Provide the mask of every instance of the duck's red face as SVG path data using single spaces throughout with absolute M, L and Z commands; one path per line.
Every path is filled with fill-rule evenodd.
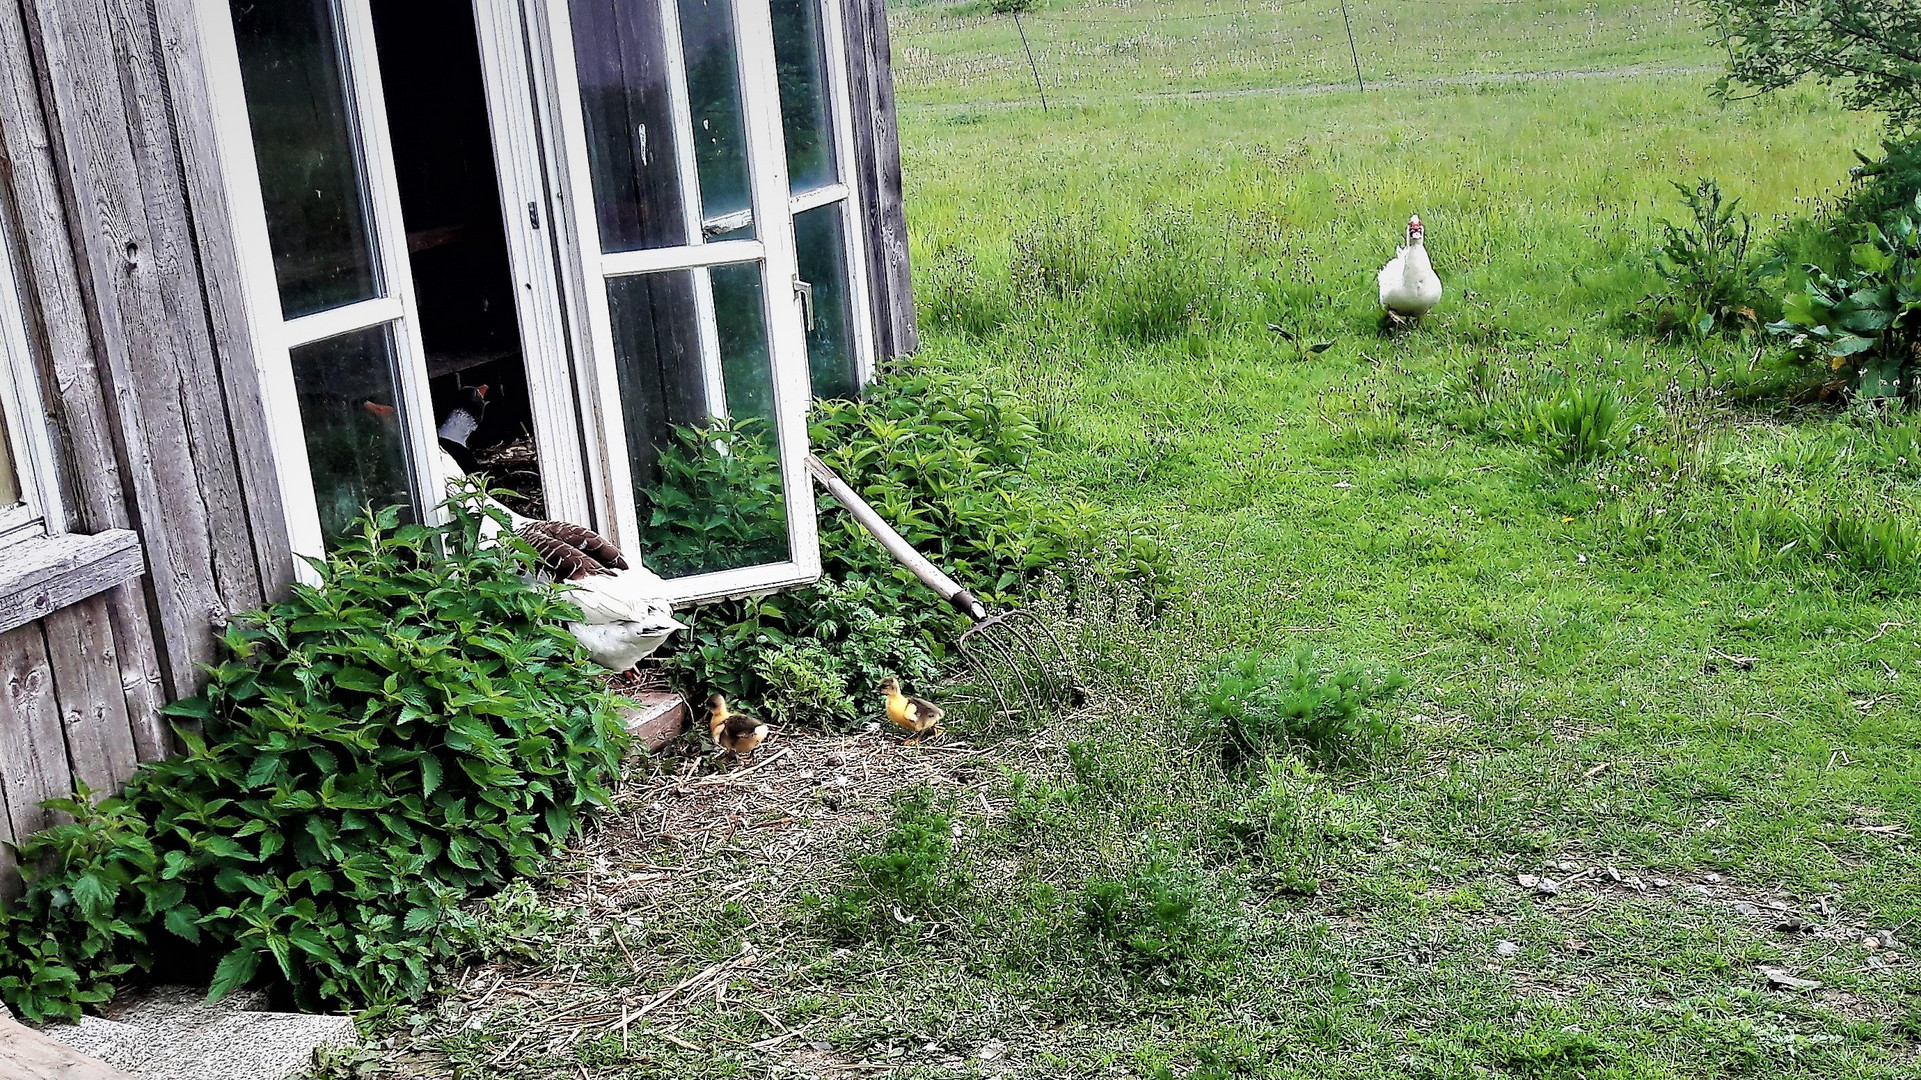
M 1424 234 L 1424 226 L 1417 214 L 1409 219 L 1408 234 L 1410 238 L 1421 238 Z

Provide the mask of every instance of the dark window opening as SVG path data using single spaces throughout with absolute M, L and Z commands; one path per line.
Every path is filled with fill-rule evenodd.
M 501 501 L 529 516 L 544 517 L 544 495 L 535 452 L 530 396 L 515 305 L 515 291 L 486 104 L 483 71 L 471 0 L 372 0 L 372 12 L 386 108 L 436 424 L 448 418 L 468 387 L 485 385 L 487 406 L 481 425 L 467 438 L 467 448 L 494 485 L 518 495 Z

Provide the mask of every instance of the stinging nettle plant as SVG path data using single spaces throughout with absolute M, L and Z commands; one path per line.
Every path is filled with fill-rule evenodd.
M 458 951 L 459 901 L 541 871 L 547 858 L 607 796 L 627 742 L 610 697 L 564 626 L 579 615 L 560 590 L 532 582 L 533 554 L 516 540 L 483 546 L 474 486 L 449 501 L 451 520 L 443 526 L 401 525 L 393 508 L 366 517 L 315 566 L 318 584 L 295 586 L 289 599 L 235 622 L 203 694 L 170 707 L 185 753 L 141 768 L 122 794 L 93 804 L 90 791 L 54 805 L 76 820 L 22 842 L 22 865 L 31 869 L 25 897 L 0 917 L 0 998 L 31 1019 L 69 1018 L 108 999 L 113 978 L 164 967 L 171 978 L 211 975 L 213 998 L 262 980 L 285 983 L 302 1006 L 361 1006 L 418 996 Z

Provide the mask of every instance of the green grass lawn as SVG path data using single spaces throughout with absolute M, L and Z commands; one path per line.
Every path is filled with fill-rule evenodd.
M 1009 56 L 1001 22 L 917 8 L 898 14 L 904 166 L 925 363 L 980 373 L 1043 420 L 1051 451 L 1035 466 L 1064 493 L 1161 532 L 1173 556 L 1173 600 L 1156 621 L 1117 607 L 1070 618 L 1094 705 L 1043 730 L 990 739 L 957 723 L 952 747 L 897 752 L 868 737 L 800 737 L 755 775 L 635 789 L 551 903 L 635 913 L 616 942 L 508 913 L 541 964 L 472 979 L 415 1042 L 464 1075 L 651 1076 L 1899 1077 L 1921 1071 L 1921 969 L 1904 948 L 1921 937 L 1921 650 L 1921 423 L 1787 403 L 1788 376 L 1758 339 L 1656 344 L 1630 316 L 1658 282 L 1650 258 L 1680 182 L 1715 176 L 1770 232 L 1831 196 L 1875 128 L 1812 92 L 1720 105 L 1704 71 L 1172 100 L 1139 94 L 1339 81 L 1339 63 L 1273 59 L 1211 19 L 1151 21 L 1206 9 L 1177 3 L 1048 7 L 1085 47 L 1052 112 L 1021 104 L 1020 69 L 966 69 L 970 52 Z M 1669 4 L 1354 3 L 1358 21 L 1401 20 L 1396 75 L 1710 65 L 1684 9 Z M 1401 734 L 1339 765 L 1312 757 L 1234 773 L 1194 737 L 1192 690 L 1234 652 L 1285 656 L 1306 645 L 1330 659 L 1398 666 L 1408 689 L 1371 709 Z M 1420 331 L 1389 338 L 1377 331 L 1373 276 L 1418 211 L 1449 295 Z M 1634 428 L 1620 453 L 1566 465 L 1539 429 L 1540 409 L 1571 388 L 1618 395 Z M 575 996 L 688 988 L 640 1018 Z M 1145 57 L 1099 51 L 1146 20 Z M 918 785 L 933 799 L 890 820 L 889 795 Z M 1270 31 L 1311 8 L 1285 3 L 1258 8 Z M 1162 77 L 1202 53 L 1219 59 L 1202 78 Z M 1903 947 L 1868 949 L 1863 938 L 1892 928 Z M 1763 968 L 1820 984 L 1777 986 Z

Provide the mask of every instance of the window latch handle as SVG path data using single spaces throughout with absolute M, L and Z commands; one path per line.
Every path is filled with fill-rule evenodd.
M 796 295 L 800 301 L 806 330 L 812 333 L 816 328 L 816 311 L 813 284 L 796 277 L 793 282 Z

